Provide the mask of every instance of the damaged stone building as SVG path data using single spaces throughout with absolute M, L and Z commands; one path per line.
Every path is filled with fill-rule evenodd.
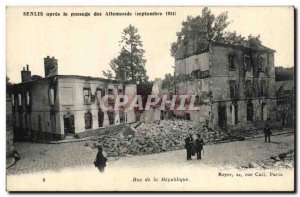
M 101 110 L 100 105 L 101 98 L 106 95 L 120 95 L 124 94 L 133 97 L 136 93 L 136 84 L 129 83 L 124 80 L 111 80 L 100 78 L 72 75 L 58 75 L 58 68 L 57 59 L 49 57 L 44 58 L 45 76 L 43 79 L 31 80 L 31 72 L 28 66 L 21 71 L 22 82 L 13 86 L 12 101 L 13 125 L 15 138 L 26 139 L 33 139 L 37 138 L 50 139 L 64 139 L 66 135 L 78 134 L 86 131 L 90 131 L 105 127 L 112 125 L 118 125 L 124 123 L 135 122 L 135 116 L 134 111 L 126 108 L 123 110 L 109 110 L 107 111 Z
M 295 87 L 294 80 L 290 80 L 286 81 L 277 81 L 276 84 L 276 88 L 277 106 L 277 110 L 281 120 L 282 126 L 287 126 L 291 127 L 294 126 L 295 118 Z
M 259 126 L 268 119 L 272 120 L 276 119 L 275 73 L 274 68 L 274 50 L 261 45 L 254 47 L 249 47 L 214 43 L 202 42 L 196 51 L 195 47 L 192 43 L 183 51 L 178 51 L 175 57 L 175 94 L 195 94 L 199 98 L 200 106 L 200 110 L 196 111 L 174 112 L 179 116 L 184 117 L 193 121 L 199 121 L 213 128 L 232 129 L 240 129 L 238 128 L 248 129 Z

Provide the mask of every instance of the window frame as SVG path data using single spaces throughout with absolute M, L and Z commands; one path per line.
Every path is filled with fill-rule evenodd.
M 236 80 L 229 80 L 229 84 L 230 98 L 233 99 L 237 98 L 237 84 Z M 231 86 L 232 88 L 232 83 L 234 87 L 233 89 L 234 91 L 233 96 L 231 91 L 232 90 Z
M 260 58 L 259 56 L 258 61 L 259 72 L 265 72 L 265 58 L 261 57 Z
M 85 126 L 85 130 L 92 129 L 93 127 L 93 120 L 92 113 L 89 111 L 85 113 L 84 116 Z M 87 118 L 89 118 L 89 121 L 90 125 L 87 125 Z M 87 117 L 88 116 L 90 117 Z
M 83 88 L 83 98 L 84 104 L 91 104 L 91 98 L 92 100 L 91 95 L 91 88 Z M 86 96 L 85 92 L 87 89 L 88 93 Z M 88 97 L 88 99 L 85 98 Z
M 251 72 L 252 67 L 251 63 L 251 59 L 249 55 L 244 55 L 243 58 L 244 67 L 246 72 Z M 249 61 L 249 65 L 246 65 L 246 61 L 247 63 L 246 59 L 250 60 Z
M 229 54 L 228 56 L 229 70 L 231 71 L 235 71 L 236 69 L 236 63 L 235 62 L 236 56 L 232 54 Z M 232 61 L 230 61 L 230 57 L 232 57 Z

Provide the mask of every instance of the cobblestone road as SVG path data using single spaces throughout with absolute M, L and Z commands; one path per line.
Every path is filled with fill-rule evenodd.
M 186 161 L 186 150 L 181 150 L 173 151 L 156 154 L 140 156 L 131 156 L 120 158 L 109 158 L 107 166 L 115 167 L 119 167 L 122 165 L 128 165 L 136 168 L 159 165 L 177 167 L 193 165 L 196 166 L 203 166 L 203 165 L 212 167 L 225 166 L 239 166 L 254 161 L 258 163 L 262 161 L 270 158 L 270 156 L 277 155 L 294 149 L 294 135 L 290 134 L 272 136 L 273 143 L 265 143 L 263 138 L 258 138 L 249 140 L 218 144 L 206 145 L 203 160 L 199 161 L 195 160 L 190 161 Z M 7 170 L 7 174 L 14 174 L 31 173 L 46 170 L 51 170 L 58 171 L 68 167 L 78 167 L 83 166 L 92 167 L 97 150 L 93 149 L 89 146 L 84 146 L 85 142 L 81 142 L 79 143 L 51 144 L 33 143 L 17 143 L 14 145 L 22 157 L 16 164 Z

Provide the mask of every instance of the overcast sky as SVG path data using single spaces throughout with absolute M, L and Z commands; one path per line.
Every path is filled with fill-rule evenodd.
M 21 81 L 20 70 L 28 63 L 33 74 L 44 76 L 44 71 L 43 58 L 47 56 L 53 56 L 58 59 L 58 73 L 63 75 L 67 74 L 99 77 L 103 77 L 102 70 L 109 69 L 109 63 L 111 59 L 117 56 L 120 50 L 119 42 L 122 30 L 130 24 L 138 28 L 139 33 L 143 42 L 147 61 L 146 66 L 147 73 L 151 79 L 158 78 L 163 78 L 166 73 L 173 73 L 174 59 L 170 54 L 170 46 L 172 42 L 176 41 L 176 32 L 180 31 L 182 21 L 186 19 L 187 15 L 191 15 L 195 16 L 201 14 L 202 7 L 181 7 L 177 8 L 171 7 L 159 7 L 155 8 L 131 7 L 120 8 L 98 7 L 85 8 L 65 7 L 60 8 L 54 7 L 41 7 L 11 8 L 7 8 L 7 74 L 13 83 L 17 83 Z M 294 66 L 294 24 L 293 9 L 290 7 L 255 7 L 246 8 L 240 7 L 211 7 L 213 13 L 218 14 L 224 11 L 228 11 L 228 15 L 231 22 L 227 30 L 234 31 L 245 36 L 251 34 L 255 35 L 260 34 L 262 42 L 266 46 L 276 50 L 275 57 L 275 65 L 281 65 L 287 67 Z M 93 14 L 95 11 L 104 13 L 107 11 L 121 11 L 140 12 L 146 11 L 150 12 L 154 11 L 158 12 L 175 11 L 177 16 L 146 16 L 142 17 L 138 16 L 120 17 L 113 16 L 109 17 L 105 16 L 91 17 L 49 17 L 45 16 L 46 12 L 58 12 L 62 13 L 64 11 L 68 13 L 75 12 L 89 12 Z M 44 11 L 44 16 L 40 17 L 23 17 L 23 11 L 38 12 Z

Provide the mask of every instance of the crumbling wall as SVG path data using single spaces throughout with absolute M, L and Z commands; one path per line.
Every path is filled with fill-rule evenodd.
M 183 75 L 187 74 L 191 74 L 192 71 L 199 69 L 202 71 L 209 70 L 209 53 L 205 52 L 200 54 L 190 56 L 184 59 L 175 61 L 175 76 Z

